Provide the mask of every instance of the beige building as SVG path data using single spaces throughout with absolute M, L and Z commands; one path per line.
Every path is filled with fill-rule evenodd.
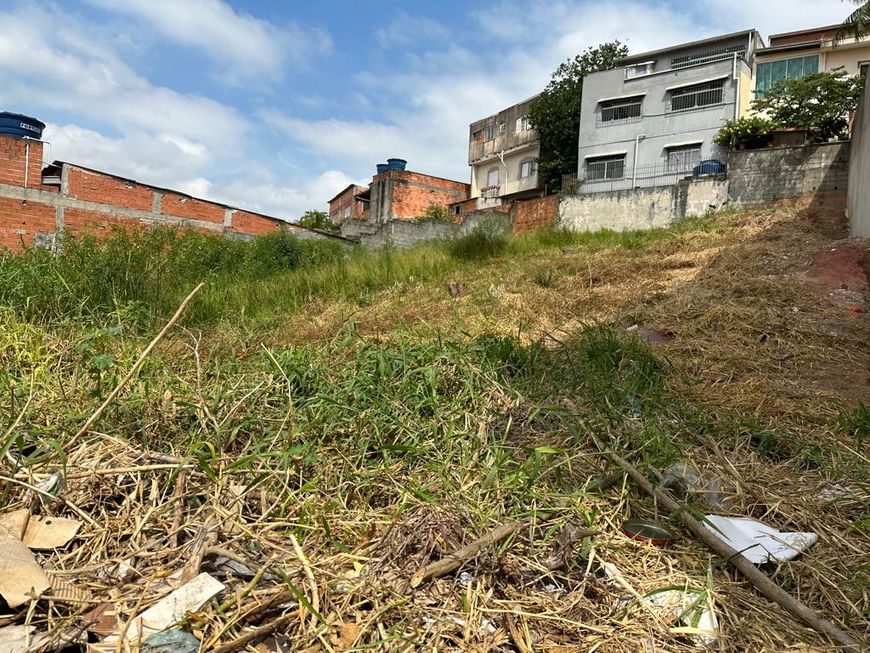
M 470 138 L 468 162 L 471 168 L 471 198 L 477 200 L 477 209 L 508 203 L 512 200 L 541 195 L 538 180 L 537 161 L 540 154 L 540 143 L 538 135 L 529 122 L 528 111 L 533 97 L 493 115 L 470 124 Z
M 785 79 L 796 79 L 819 72 L 829 72 L 841 67 L 850 75 L 862 74 L 866 76 L 870 63 L 870 36 L 859 40 L 853 38 L 844 40 L 835 46 L 833 40 L 839 26 L 834 25 L 774 35 L 769 38 L 769 46 L 758 51 L 755 59 L 754 88 L 756 97 L 770 88 L 776 83 Z

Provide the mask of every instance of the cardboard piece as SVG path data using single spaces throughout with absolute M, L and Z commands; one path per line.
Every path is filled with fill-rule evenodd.
M 82 525 L 81 521 L 57 517 L 44 517 L 30 516 L 23 539 L 24 544 L 33 549 L 46 550 L 64 547 L 73 539 Z
M 142 640 L 152 634 L 166 630 L 183 620 L 187 613 L 197 611 L 213 597 L 226 588 L 224 585 L 209 574 L 203 572 L 190 581 L 183 585 L 143 612 L 132 620 L 126 634 L 127 640 Z
M 28 523 L 30 519 L 30 511 L 27 509 L 20 509 L 0 516 L 0 527 L 6 528 L 10 533 L 19 539 L 23 540 Z
M 36 561 L 33 554 L 21 540 L 4 528 L 0 528 L 0 594 L 6 601 L 10 608 L 16 608 L 30 601 L 33 595 L 41 594 L 51 587 L 51 581 Z
M 726 542 L 754 564 L 764 564 L 771 561 L 786 561 L 794 558 L 817 542 L 819 538 L 817 534 L 809 532 L 781 532 L 759 521 L 747 518 L 740 518 L 706 515 L 704 526 L 718 537 Z

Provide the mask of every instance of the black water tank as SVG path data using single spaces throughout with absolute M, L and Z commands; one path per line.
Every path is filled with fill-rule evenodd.
M 27 137 L 37 139 L 41 139 L 45 124 L 34 118 L 20 114 L 5 112 L 0 112 L 0 135 L 10 135 L 19 138 L 23 138 Z

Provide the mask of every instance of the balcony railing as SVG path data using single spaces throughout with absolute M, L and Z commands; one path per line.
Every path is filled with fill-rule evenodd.
M 481 196 L 485 199 L 497 199 L 500 195 L 500 185 L 491 185 L 481 189 Z

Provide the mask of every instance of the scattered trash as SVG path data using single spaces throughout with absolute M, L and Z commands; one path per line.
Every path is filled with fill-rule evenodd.
M 684 624 L 685 628 L 676 627 L 669 630 L 673 633 L 689 635 L 698 647 L 705 648 L 716 646 L 719 640 L 719 625 L 712 604 L 710 593 L 706 590 L 689 588 L 681 589 L 668 588 L 651 592 L 645 598 L 654 606 L 662 608 L 670 619 L 677 620 Z
M 648 520 L 636 518 L 626 521 L 622 526 L 623 533 L 635 540 L 643 542 L 649 542 L 658 546 L 666 545 L 672 542 L 676 539 L 676 535 L 662 524 Z
M 849 311 L 856 314 L 861 314 L 865 313 L 865 310 L 863 306 L 856 304 L 854 304 L 849 306 Z
M 87 631 L 96 635 L 106 637 L 115 633 L 118 629 L 118 621 L 114 604 L 106 602 L 98 605 L 83 615 L 82 620 L 85 625 Z
M 448 286 L 449 293 L 451 297 L 458 297 L 465 290 L 466 284 L 458 282 L 451 282 Z
M 44 518 L 31 516 L 28 521 L 26 530 L 23 539 L 24 544 L 32 549 L 43 550 L 64 547 L 73 539 L 82 525 L 80 521 L 58 517 Z
M 835 484 L 825 488 L 820 491 L 817 496 L 821 501 L 832 501 L 836 499 L 848 496 L 854 493 L 850 489 L 840 484 Z
M 183 585 L 133 619 L 125 635 L 128 640 L 140 640 L 154 633 L 163 631 L 179 623 L 187 613 L 197 611 L 210 599 L 225 589 L 223 584 L 207 573 L 203 572 L 194 579 Z
M 4 528 L 14 536 L 23 541 L 28 522 L 30 518 L 30 511 L 27 509 L 21 509 L 9 513 L 0 517 L 0 527 Z
M 4 528 L 0 528 L 0 594 L 6 601 L 10 608 L 18 607 L 30 601 L 33 597 L 41 594 L 51 587 L 51 582 L 36 560 L 28 547 L 17 537 Z
M 817 542 L 819 538 L 817 534 L 809 532 L 782 532 L 753 519 L 726 517 L 706 514 L 704 526 L 726 542 L 754 564 L 762 564 L 772 561 L 786 561 L 794 558 Z
M 226 556 L 218 555 L 212 561 L 209 566 L 217 573 L 221 573 L 226 576 L 235 576 L 239 578 L 246 579 L 254 578 L 256 572 L 246 565 L 243 564 Z
M 37 490 L 42 493 L 51 495 L 56 497 L 62 495 L 66 488 L 66 481 L 62 472 L 59 471 L 52 474 L 40 482 L 34 485 Z
M 662 487 L 669 489 L 679 501 L 685 501 L 691 495 L 697 495 L 708 508 L 715 510 L 727 508 L 728 504 L 722 482 L 716 478 L 710 478 L 704 479 L 696 467 L 690 463 L 679 462 L 673 464 L 666 468 L 662 475 Z
M 474 579 L 472 575 L 467 572 L 461 572 L 457 579 L 459 585 L 463 588 L 467 588 L 473 583 Z
M 195 636 L 188 632 L 176 629 L 166 631 L 154 634 L 147 638 L 139 649 L 140 653 L 197 653 L 200 649 L 200 642 Z

